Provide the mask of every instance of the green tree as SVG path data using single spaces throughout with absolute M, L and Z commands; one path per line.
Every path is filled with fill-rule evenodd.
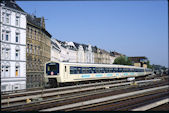
M 127 65 L 132 65 L 132 64 L 131 60 L 127 59 L 129 58 L 125 56 L 121 56 L 119 57 L 118 57 L 115 59 L 113 64 Z
M 151 67 L 150 62 L 148 59 L 147 64 L 147 68 L 148 68 L 152 69 L 152 65 Z

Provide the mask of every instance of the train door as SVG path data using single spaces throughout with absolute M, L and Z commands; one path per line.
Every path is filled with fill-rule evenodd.
M 68 77 L 68 66 L 64 65 L 64 78 L 67 79 Z

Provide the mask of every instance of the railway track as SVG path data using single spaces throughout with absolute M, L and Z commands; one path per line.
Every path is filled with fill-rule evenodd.
M 104 84 L 99 83 L 98 87 L 96 84 L 94 87 L 91 85 L 87 87 L 81 87 L 78 89 L 75 88 L 75 89 L 68 90 L 62 91 L 53 92 L 45 93 L 42 95 L 42 93 L 40 94 L 26 96 L 13 98 L 7 99 L 3 99 L 1 100 L 1 104 L 3 107 L 8 106 L 19 104 L 25 104 L 26 102 L 27 97 L 28 99 L 41 98 L 41 100 L 47 100 L 49 98 L 53 98 L 69 95 L 73 94 L 74 95 L 79 93 L 80 92 L 87 92 L 87 93 L 94 90 L 94 91 L 103 90 L 109 88 L 107 89 L 111 88 L 115 88 L 114 89 L 124 86 L 124 87 L 129 86 L 133 82 L 126 82 L 128 83 L 112 84 L 108 83 Z M 155 82 L 155 81 L 157 82 L 161 80 L 159 79 L 152 79 L 154 80 L 149 80 L 139 81 L 135 82 L 138 83 L 140 86 L 143 82 L 144 84 L 142 85 L 150 84 L 151 82 Z
M 58 90 L 60 89 L 54 88 L 31 88 L 27 89 L 19 90 L 11 91 L 1 92 L 1 98 L 4 99 L 9 97 L 11 98 L 15 97 L 24 96 L 26 95 L 38 93 L 42 91 L 43 90 L 45 92 L 49 92 L 56 89 Z M 148 80 L 154 78 L 155 78 L 155 76 L 151 77 L 141 76 L 140 77 L 136 77 L 136 80 L 143 80 L 147 79 Z M 113 81 L 115 83 L 126 82 L 126 79 L 118 80 L 111 79 L 113 80 L 109 80 L 109 82 Z M 83 84 L 79 85 L 75 85 L 75 87 L 82 87 L 86 85 L 87 84 Z M 159 76 L 158 78 L 161 79 L 163 76 Z M 67 88 L 73 88 L 72 86 L 69 87 L 69 85 Z M 92 84 L 94 84 L 98 85 L 97 84 L 96 82 L 94 83 Z M 167 75 L 163 75 L 166 77 L 168 77 Z M 64 88 L 62 87 L 60 88 L 64 90 Z
M 89 106 L 84 108 L 85 107 L 80 108 L 68 109 L 64 111 L 68 111 L 76 110 L 81 111 L 113 111 L 111 110 L 116 111 L 130 111 L 135 108 L 151 103 L 155 102 L 159 100 L 166 99 L 164 98 L 169 98 L 168 93 L 169 95 L 169 91 L 155 91 L 157 92 L 152 92 L 152 95 L 151 93 L 147 94 L 143 94 L 129 97 L 121 99 L 117 101 L 110 101 L 103 103 L 98 103 L 100 104 L 96 106 L 96 105 Z
M 42 110 L 40 111 L 55 111 L 59 110 L 68 111 L 77 110 L 75 111 L 80 110 L 86 108 L 93 107 L 91 106 L 96 106 L 100 105 L 100 103 L 106 104 L 105 103 L 105 102 L 109 102 L 111 101 L 116 102 L 124 100 L 133 98 L 137 98 L 141 95 L 142 96 L 153 94 L 157 92 L 168 91 L 167 88 L 168 88 L 168 84 L 167 86 L 164 86 L 156 88 L 152 88 L 139 91 L 130 92 L 116 95 L 112 96 L 105 97 L 97 99 L 94 99 L 82 102 L 72 104 L 61 106 L 56 107 L 52 108 L 50 108 Z
M 89 87 L 103 85 L 104 83 L 104 85 L 108 84 L 112 84 L 119 83 L 128 82 L 125 80 L 118 80 L 116 81 L 111 81 L 107 82 L 95 83 L 87 84 L 79 85 L 71 86 L 56 88 L 45 89 L 35 90 L 32 89 L 32 90 L 21 92 L 14 93 L 4 94 L 1 95 L 1 99 L 5 99 L 18 97 L 27 96 L 34 95 L 38 93 L 42 93 L 43 90 L 43 93 L 47 93 L 60 91 L 64 91 L 74 89 Z
M 11 100 L 11 98 L 20 97 L 26 96 L 33 95 L 40 93 L 44 92 L 42 93 L 56 92 L 58 91 L 69 90 L 77 88 L 89 87 L 93 86 L 97 86 L 101 85 L 105 84 L 103 85 L 117 83 L 127 82 L 126 79 L 122 79 L 124 80 L 118 80 L 114 81 L 114 80 L 106 82 L 96 83 L 86 84 L 71 86 L 56 88 L 45 89 L 41 88 L 36 88 L 25 90 L 21 90 L 11 93 L 2 93 L 1 95 L 1 99 L 6 99 L 10 98 Z M 138 77 L 137 76 L 136 81 L 139 80 L 146 80 L 144 79 L 148 80 L 153 78 L 148 77 L 144 78 L 146 77 Z M 160 79 L 164 77 L 158 77 Z
M 126 88 L 127 87 L 120 88 L 122 89 L 124 90 L 119 90 L 121 89 L 119 88 L 113 89 L 111 92 L 111 88 L 109 89 L 107 89 L 103 91 L 99 93 L 98 91 L 91 92 L 85 93 L 81 93 L 76 95 L 61 97 L 63 98 L 57 97 L 55 97 L 55 98 L 44 101 L 42 101 L 34 103 L 25 104 L 18 106 L 14 106 L 1 108 L 2 111 L 25 111 L 38 110 L 45 109 L 58 106 L 62 106 L 68 104 L 76 103 L 81 101 L 90 100 L 96 98 L 100 98 L 106 96 L 115 95 L 128 92 L 131 91 L 139 90 L 144 89 L 146 85 L 141 85 L 140 87 L 134 86 Z M 148 84 L 150 85 L 147 84 L 147 88 L 149 88 L 167 84 L 164 81 L 160 83 L 158 82 L 156 82 L 156 84 L 152 85 Z M 97 97 L 96 95 L 97 93 Z M 107 93 L 106 91 L 107 90 Z

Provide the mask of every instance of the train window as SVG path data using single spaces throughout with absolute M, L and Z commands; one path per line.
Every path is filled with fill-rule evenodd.
M 77 67 L 77 74 L 81 74 L 82 72 L 82 68 L 81 67 Z
M 89 73 L 93 73 L 93 67 L 89 67 Z
M 82 72 L 83 74 L 87 73 L 87 71 L 86 67 L 82 67 Z
M 50 63 L 46 64 L 46 73 L 49 75 L 57 75 L 59 72 L 59 64 L 57 63 Z
M 88 67 L 86 67 L 86 73 L 90 73 L 90 68 Z
M 109 72 L 109 68 L 104 68 L 105 73 L 108 73 Z
M 100 69 L 101 74 L 102 73 L 104 73 L 104 68 L 102 66 Z
M 92 73 L 96 73 L 96 68 L 94 66 L 92 69 Z
M 100 68 L 98 67 L 96 67 L 96 73 L 100 73 Z
M 73 74 L 74 70 L 74 67 L 71 66 L 70 69 L 70 74 Z
M 70 69 L 70 74 L 77 74 L 77 67 L 75 67 L 71 66 Z
M 118 72 L 122 72 L 122 68 L 118 68 Z
M 114 68 L 110 68 L 109 71 L 111 73 L 115 72 L 114 71 Z
M 126 68 L 122 68 L 122 72 L 127 72 L 127 69 Z
M 113 68 L 114 72 L 118 72 L 118 68 Z
M 111 73 L 111 68 L 108 68 L 108 73 Z

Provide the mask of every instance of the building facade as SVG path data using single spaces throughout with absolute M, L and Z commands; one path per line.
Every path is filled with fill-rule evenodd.
M 73 42 L 77 49 L 77 55 L 76 62 L 83 63 L 85 62 L 85 54 L 83 46 L 78 43 L 74 42 Z
M 115 59 L 121 56 L 125 56 L 124 55 L 114 51 L 110 51 L 110 64 L 113 64 Z
M 56 40 L 57 39 L 52 38 L 51 41 L 51 61 L 60 61 L 60 59 L 61 49 L 60 49 Z
M 143 67 L 147 68 L 147 66 L 148 58 L 144 56 L 141 56 L 137 57 L 128 57 L 129 61 L 130 59 L 134 65 L 135 66 L 139 67 Z
M 77 49 L 74 44 L 73 42 L 67 42 L 66 40 L 65 45 L 67 47 L 68 51 L 67 50 L 68 56 L 68 62 L 77 62 Z
M 82 44 L 84 51 L 84 62 L 87 63 L 94 63 L 94 53 L 92 51 L 92 47 L 93 46 L 89 45 Z
M 1 40 L 0 38 L 1 52 L 1 91 L 10 91 L 14 90 L 25 89 L 26 87 L 26 13 L 12 0 L 8 1 L 1 1 L 0 4 L 0 16 L 1 14 L 0 22 Z
M 40 18 L 35 17 L 37 16 L 27 14 L 27 30 L 26 41 L 27 46 L 26 55 L 27 61 L 26 65 L 27 69 L 27 88 L 40 87 L 41 87 L 45 84 L 43 83 L 44 77 L 44 66 L 46 62 L 51 60 L 51 35 L 46 31 L 45 26 L 44 17 Z

